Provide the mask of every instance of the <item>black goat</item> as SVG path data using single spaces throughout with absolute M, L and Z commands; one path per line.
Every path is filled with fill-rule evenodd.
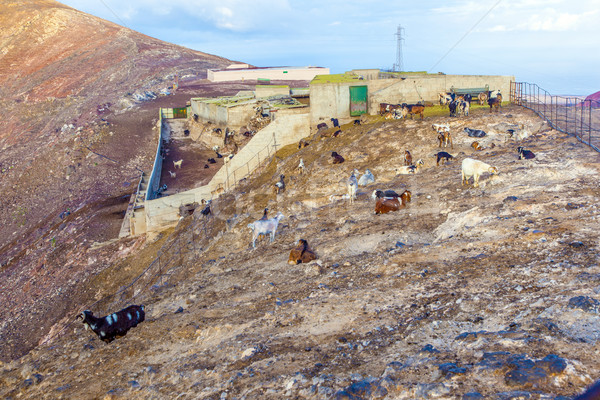
M 343 157 L 336 152 L 332 152 L 331 155 L 333 159 L 333 164 L 339 164 L 344 162 L 345 160 Z
M 317 130 L 328 129 L 328 128 L 327 124 L 323 122 L 323 123 L 318 124 L 317 126 Z
M 332 121 L 334 127 L 339 127 L 339 122 L 337 118 L 331 118 L 331 122 Z
M 520 145 L 517 149 L 517 150 L 519 154 L 519 160 L 526 159 L 531 159 L 535 158 L 535 154 L 532 151 L 528 150 L 521 146 Z
M 446 152 L 438 152 L 435 156 L 437 159 L 436 165 L 439 166 L 439 162 L 443 159 L 445 160 L 445 162 L 449 161 L 454 158 L 453 156 Z
M 361 123 L 360 119 L 355 119 L 353 122 L 354 125 L 361 125 Z
M 143 305 L 131 305 L 131 306 L 112 314 L 100 318 L 94 317 L 92 312 L 88 310 L 83 311 L 80 315 L 83 321 L 85 327 L 90 329 L 99 336 L 100 339 L 107 343 L 112 342 L 115 338 L 124 336 L 128 330 L 136 326 L 145 320 L 145 313 Z
M 213 158 L 208 158 L 207 161 L 211 164 L 215 164 L 216 162 L 217 161 Z

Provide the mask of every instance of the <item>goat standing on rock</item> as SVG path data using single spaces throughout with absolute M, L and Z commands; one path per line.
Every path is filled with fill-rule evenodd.
M 274 184 L 274 190 L 275 194 L 279 194 L 285 191 L 285 187 L 286 187 L 284 180 L 285 177 L 282 173 L 280 176 L 280 180 Z

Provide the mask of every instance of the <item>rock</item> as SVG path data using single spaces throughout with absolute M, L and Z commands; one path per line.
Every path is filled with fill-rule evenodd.
M 388 393 L 387 389 L 381 386 L 381 380 L 371 377 L 352 384 L 347 388 L 335 394 L 334 399 L 345 400 L 365 398 L 372 399 L 383 399 Z
M 515 196 L 509 196 L 507 197 L 502 201 L 506 203 L 509 202 L 513 202 L 518 200 L 519 199 Z
M 600 301 L 597 300 L 588 296 L 577 296 L 569 299 L 568 307 L 575 309 L 580 309 L 584 311 L 593 313 L 598 314 L 600 309 Z
M 474 400 L 483 399 L 484 397 L 483 395 L 477 392 L 468 392 L 470 393 L 465 393 L 462 398 L 462 400 Z
M 467 372 L 467 369 L 463 367 L 459 367 L 454 363 L 442 363 L 444 364 L 439 364 L 438 367 L 441 372 L 446 378 L 450 378 L 456 375 L 463 374 Z
M 440 351 L 436 349 L 433 345 L 429 344 L 426 344 L 420 351 L 420 352 L 435 353 L 440 353 Z
M 531 393 L 523 391 L 512 391 L 510 392 L 505 392 L 497 393 L 495 397 L 498 400 L 527 400 L 531 398 Z

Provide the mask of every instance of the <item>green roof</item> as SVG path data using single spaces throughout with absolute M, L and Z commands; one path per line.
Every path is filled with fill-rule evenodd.
M 344 73 L 344 74 L 317 75 L 316 75 L 310 84 L 317 84 L 338 83 L 346 83 L 359 81 L 361 80 L 358 75 Z

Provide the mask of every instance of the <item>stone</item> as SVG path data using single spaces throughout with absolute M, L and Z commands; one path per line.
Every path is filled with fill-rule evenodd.
M 589 312 L 593 313 L 598 314 L 600 309 L 600 301 L 597 300 L 588 296 L 577 296 L 569 299 L 568 308 L 579 309 Z

